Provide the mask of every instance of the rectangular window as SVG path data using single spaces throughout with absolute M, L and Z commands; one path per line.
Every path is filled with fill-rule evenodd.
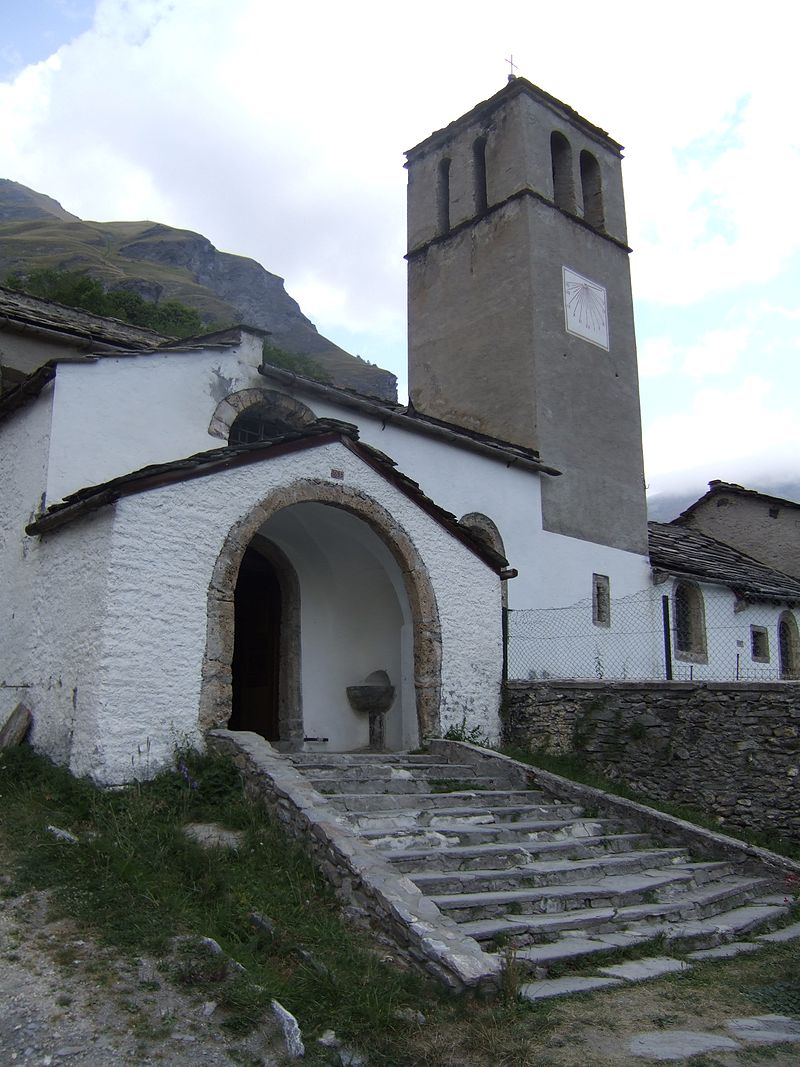
M 593 573 L 592 586 L 592 598 L 593 624 L 599 626 L 610 627 L 611 621 L 610 580 L 608 576 Z
M 768 630 L 764 627 L 755 625 L 751 625 L 751 656 L 754 661 L 766 663 L 770 662 Z

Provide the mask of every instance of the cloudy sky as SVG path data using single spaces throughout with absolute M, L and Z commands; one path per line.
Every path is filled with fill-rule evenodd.
M 47 193 L 84 219 L 151 219 L 202 232 L 223 250 L 251 256 L 286 279 L 286 287 L 326 336 L 405 378 L 404 151 L 503 86 L 511 53 L 521 74 L 571 105 L 626 146 L 625 174 L 641 377 L 647 472 L 651 493 L 704 489 L 707 479 L 720 477 L 762 487 L 798 477 L 800 373 L 800 135 L 796 49 L 788 3 L 693 0 L 660 5 L 625 0 L 494 2 L 407 0 L 403 3 L 248 0 L 2 0 L 3 34 L 0 44 L 0 175 Z

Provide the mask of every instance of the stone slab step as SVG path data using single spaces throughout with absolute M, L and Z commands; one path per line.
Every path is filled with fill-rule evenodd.
M 438 907 L 457 921 L 467 921 L 479 918 L 499 917 L 514 909 L 517 914 L 544 912 L 562 912 L 587 908 L 622 907 L 628 904 L 644 902 L 645 897 L 678 883 L 692 885 L 692 874 L 679 869 L 671 870 L 647 870 L 633 874 L 608 876 L 593 883 L 560 885 L 550 885 L 534 888 L 495 892 L 472 892 L 445 894 L 429 894 Z
M 397 779 L 433 779 L 448 782 L 471 782 L 481 777 L 473 766 L 466 764 L 452 764 L 440 762 L 409 766 L 378 764 L 371 764 L 340 766 L 331 765 L 314 767 L 301 770 L 305 775 L 313 780 L 331 779 L 353 781 L 377 781 L 381 782 Z
M 512 824 L 537 819 L 560 819 L 582 815 L 580 807 L 541 804 L 494 806 L 475 803 L 467 806 L 426 811 L 419 806 L 405 808 L 401 810 L 372 812 L 346 812 L 347 821 L 359 830 L 378 830 L 407 829 L 416 826 L 423 828 L 434 828 L 467 824 L 474 825 L 504 823 Z
M 686 849 L 676 848 L 663 848 L 613 854 L 578 860 L 542 860 L 503 869 L 479 869 L 470 871 L 414 872 L 408 876 L 426 894 L 462 893 L 476 890 L 500 891 L 529 886 L 551 886 L 598 880 L 610 875 L 635 872 L 660 866 L 672 865 L 673 869 L 686 870 Z M 730 865 L 725 866 L 726 873 L 730 873 Z
M 553 942 L 516 949 L 514 953 L 514 959 L 518 966 L 536 970 L 569 960 L 573 961 L 586 957 L 588 961 L 594 956 L 640 945 L 646 943 L 646 939 L 622 935 L 609 934 L 591 938 L 583 936 L 573 935 L 564 936 Z M 502 952 L 492 953 L 500 960 L 504 958 Z
M 693 951 L 688 954 L 689 959 L 698 962 L 713 960 L 733 958 L 741 954 L 747 954 L 757 951 L 762 947 L 759 943 L 735 941 L 712 948 Z
M 365 766 L 373 764 L 392 765 L 424 766 L 433 763 L 441 764 L 441 760 L 429 754 L 363 752 L 351 753 L 304 752 L 287 754 L 286 758 L 299 768 L 304 769 L 311 767 L 336 767 Z
M 471 920 L 459 923 L 461 931 L 482 943 L 500 937 L 519 945 L 549 942 L 567 930 L 580 931 L 591 937 L 616 932 L 644 937 L 661 935 L 697 947 L 709 947 L 779 922 L 788 914 L 788 907 L 768 906 L 747 906 L 728 909 L 721 908 L 719 914 L 700 922 L 685 913 L 691 913 L 691 894 L 687 893 L 685 899 L 679 902 L 634 905 L 618 907 L 595 907 L 543 914 L 507 914 L 500 917 Z
M 670 942 L 683 943 L 698 949 L 713 947 L 759 930 L 769 929 L 784 920 L 789 913 L 789 905 L 768 905 L 749 904 L 721 911 L 712 916 L 701 919 L 674 919 L 668 922 L 633 922 L 624 929 L 631 933 L 651 933 L 655 936 L 663 936 Z
M 800 939 L 800 921 L 777 931 L 770 933 L 759 935 L 759 940 L 770 943 L 780 943 Z
M 565 818 L 548 820 L 530 820 L 507 824 L 497 824 L 489 826 L 440 826 L 434 831 L 419 833 L 398 831 L 395 835 L 387 835 L 382 831 L 364 831 L 361 836 L 387 848 L 410 848 L 427 845 L 433 842 L 433 834 L 439 835 L 439 842 L 465 845 L 492 842 L 508 842 L 523 845 L 527 842 L 588 838 L 620 832 L 625 832 L 627 828 L 624 823 L 610 819 Z
M 529 841 L 521 845 L 492 843 L 468 845 L 447 845 L 437 848 L 412 848 L 401 850 L 382 849 L 385 859 L 402 872 L 412 874 L 418 871 L 446 871 L 484 869 L 490 865 L 494 869 L 527 864 L 540 858 L 580 860 L 600 856 L 612 855 L 634 848 L 644 848 L 652 843 L 647 834 L 626 833 L 620 834 L 550 841 Z
M 607 977 L 623 980 L 629 982 L 636 982 L 650 980 L 661 977 L 667 974 L 682 973 L 691 969 L 691 964 L 671 957 L 651 957 L 628 961 L 615 965 L 599 968 L 599 973 Z
M 519 807 L 529 803 L 534 805 L 543 804 L 556 809 L 571 809 L 575 807 L 567 802 L 553 801 L 540 791 L 532 790 L 465 790 L 442 793 L 421 792 L 416 794 L 384 794 L 342 793 L 328 797 L 328 802 L 338 809 L 356 814 L 363 812 L 395 811 L 403 809 L 422 811 L 443 810 L 462 807 L 478 801 L 494 810 L 503 807 Z
M 570 976 L 565 978 L 546 979 L 524 984 L 520 989 L 520 997 L 532 1002 L 591 991 L 603 988 L 622 985 L 621 980 L 602 976 Z
M 317 777 L 317 771 L 307 777 L 308 782 L 323 795 L 334 795 L 340 793 L 358 793 L 364 795 L 407 794 L 427 794 L 431 792 L 431 783 L 436 779 L 432 776 L 427 778 L 414 776 L 398 770 L 394 775 L 355 778 L 338 774 L 327 777 Z M 477 776 L 470 779 L 470 789 L 477 791 L 501 789 L 504 783 L 496 779 Z M 455 789 L 446 788 L 451 780 L 442 778 L 443 792 L 455 792 Z M 458 791 L 463 791 L 463 786 Z

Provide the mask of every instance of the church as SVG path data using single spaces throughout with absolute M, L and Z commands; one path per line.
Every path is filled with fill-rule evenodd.
M 246 326 L 165 345 L 128 333 L 77 354 L 44 344 L 45 358 L 0 398 L 0 482 L 3 500 L 0 677 L 0 722 L 20 702 L 33 712 L 32 744 L 79 775 L 110 785 L 153 774 L 183 745 L 202 745 L 206 731 L 219 727 L 256 731 L 280 750 L 342 752 L 368 748 L 409 749 L 454 727 L 498 739 L 503 682 L 508 675 L 509 621 L 521 613 L 583 607 L 582 672 L 621 648 L 628 677 L 663 677 L 661 615 L 665 576 L 688 579 L 678 564 L 655 573 L 649 556 L 633 313 L 619 143 L 524 78 L 513 78 L 502 90 L 408 152 L 409 405 L 403 406 L 297 375 L 265 362 L 264 334 Z M 634 597 L 643 603 L 643 641 L 632 647 L 611 605 Z M 800 582 L 792 579 L 758 602 L 774 613 L 800 600 Z

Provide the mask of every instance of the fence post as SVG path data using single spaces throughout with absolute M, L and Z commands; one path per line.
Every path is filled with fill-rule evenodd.
M 662 595 L 662 612 L 664 644 L 665 674 L 666 680 L 673 680 L 671 638 L 670 618 L 669 595 Z
M 502 611 L 502 683 L 504 687 L 508 680 L 508 652 L 509 630 L 509 608 L 503 606 Z

